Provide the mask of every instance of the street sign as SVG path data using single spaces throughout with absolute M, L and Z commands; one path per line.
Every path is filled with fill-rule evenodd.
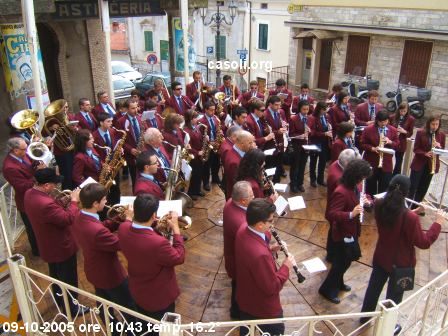
M 213 55 L 214 53 L 214 47 L 212 46 L 207 46 L 206 49 L 206 53 L 209 55 Z
M 242 60 L 246 60 L 246 54 L 240 54 L 240 59 Z
M 147 57 L 147 63 L 151 64 L 152 65 L 157 63 L 158 59 L 156 54 L 149 54 Z
M 237 52 L 237 54 L 241 54 L 239 55 L 245 54 L 243 55 L 248 54 L 248 50 L 246 49 L 238 49 Z

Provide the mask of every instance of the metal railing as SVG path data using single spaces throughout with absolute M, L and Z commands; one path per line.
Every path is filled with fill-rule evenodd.
M 272 72 L 268 72 L 266 87 L 269 89 L 274 89 L 275 87 L 275 82 L 279 79 L 284 79 L 288 88 L 289 84 L 289 66 L 282 66 L 278 67 L 273 67 L 271 71 Z
M 14 196 L 14 189 L 10 184 L 6 182 L 0 189 L 0 214 L 3 225 L 3 230 L 2 234 L 3 238 L 3 242 L 7 252 L 2 259 L 0 254 L 0 260 L 3 259 L 3 261 L 6 257 L 11 255 L 11 247 L 13 247 L 16 240 L 17 240 L 24 229 L 24 225 L 16 207 Z

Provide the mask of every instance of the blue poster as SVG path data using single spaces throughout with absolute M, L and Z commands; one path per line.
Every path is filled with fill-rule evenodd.
M 174 46 L 173 45 L 174 54 L 175 70 L 179 72 L 184 72 L 184 49 L 183 32 L 181 24 L 181 19 L 177 17 L 173 18 Z M 189 44 L 188 53 L 188 57 L 189 69 L 191 72 L 195 68 L 196 56 L 193 45 L 193 39 L 192 35 L 188 34 Z

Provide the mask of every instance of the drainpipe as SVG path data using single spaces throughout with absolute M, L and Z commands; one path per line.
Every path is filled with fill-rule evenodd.
M 188 0 L 182 0 L 180 1 L 181 13 L 181 21 L 183 34 L 184 48 L 184 69 L 185 87 L 189 82 L 189 50 L 188 27 Z
M 105 37 L 105 57 L 107 73 L 108 88 L 110 101 L 113 105 L 115 100 L 114 93 L 112 77 L 111 57 L 110 36 L 110 29 L 109 8 L 107 0 L 99 0 L 99 6 L 101 14 L 102 27 Z
M 250 67 L 251 62 L 252 46 L 252 1 L 245 0 L 247 1 L 245 2 L 249 4 L 249 54 L 247 62 L 248 62 L 249 67 Z M 251 79 L 251 69 L 249 68 L 248 71 L 248 83 L 250 83 Z

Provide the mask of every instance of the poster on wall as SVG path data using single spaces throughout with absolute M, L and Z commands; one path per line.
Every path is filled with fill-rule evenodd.
M 35 109 L 35 96 L 33 82 L 33 74 L 31 66 L 31 58 L 23 23 L 12 24 L 0 25 L 0 35 L 1 59 L 7 90 L 10 94 L 11 99 L 19 109 L 30 108 Z M 47 86 L 40 48 L 38 46 L 38 65 L 40 74 L 40 78 L 43 95 L 43 100 L 44 106 L 49 105 L 49 99 Z
M 173 19 L 173 24 L 174 40 L 173 38 L 174 47 L 173 45 L 174 54 L 175 70 L 179 72 L 184 72 L 184 49 L 183 32 L 181 24 L 181 20 L 178 16 Z M 194 70 L 196 59 L 196 54 L 194 50 L 193 43 L 193 38 L 191 34 L 188 34 L 189 46 L 188 52 L 188 56 L 189 70 L 192 71 Z

